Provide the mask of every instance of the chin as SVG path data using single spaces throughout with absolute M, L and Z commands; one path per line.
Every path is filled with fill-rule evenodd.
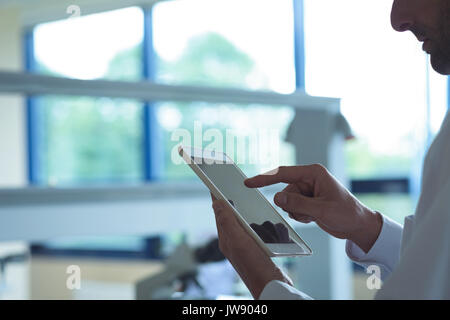
M 436 57 L 435 55 L 431 55 L 431 57 L 430 61 L 432 66 L 435 71 L 442 75 L 450 75 L 450 59 L 445 59 L 441 57 Z

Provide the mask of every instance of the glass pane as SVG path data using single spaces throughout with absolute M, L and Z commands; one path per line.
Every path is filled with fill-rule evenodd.
M 427 141 L 427 57 L 421 48 L 421 44 L 409 33 L 398 33 L 391 28 L 390 17 L 392 0 L 365 1 L 355 0 L 305 0 L 306 91 L 312 95 L 342 97 L 342 111 L 349 121 L 357 137 L 356 141 L 348 144 L 347 152 L 351 178 L 358 178 L 378 176 L 408 176 L 420 168 Z M 440 125 L 443 115 L 441 102 L 446 100 L 446 89 L 432 96 L 433 131 Z M 430 70 L 431 78 L 435 78 L 435 72 Z
M 143 104 L 136 101 L 116 99 L 77 97 L 46 96 L 34 99 L 35 113 L 35 124 L 41 134 L 35 137 L 37 146 L 36 177 L 40 184 L 68 184 L 110 182 L 133 182 L 143 179 L 143 118 Z M 34 31 L 34 43 L 36 66 L 35 72 L 80 79 L 138 80 L 142 78 L 142 68 L 143 14 L 142 9 L 134 7 L 38 25 Z
M 108 182 L 132 182 L 141 180 L 143 175 L 142 135 L 142 104 L 134 101 L 115 99 L 99 98 L 46 96 L 34 99 L 37 125 L 40 130 L 37 143 L 38 151 L 38 180 L 40 184 L 61 185 L 83 183 Z
M 35 72 L 81 79 L 96 79 L 101 78 L 115 80 L 136 80 L 142 78 L 141 50 L 143 38 L 143 14 L 142 9 L 135 7 L 123 9 L 69 19 L 38 25 L 34 31 L 34 45 L 35 57 L 37 64 Z
M 284 106 L 271 106 L 251 105 L 247 106 L 227 104 L 188 103 L 184 104 L 178 103 L 162 103 L 157 106 L 157 117 L 163 132 L 163 139 L 165 163 L 163 177 L 170 179 L 194 177 L 194 172 L 178 157 L 177 146 L 181 143 L 187 146 L 203 147 L 225 152 L 236 162 L 246 175 L 251 176 L 274 168 L 279 165 L 293 165 L 295 161 L 295 153 L 293 148 L 290 144 L 283 141 L 289 125 L 294 115 L 292 108 Z
M 170 1 L 157 3 L 153 10 L 154 46 L 158 59 L 157 63 L 156 80 L 161 83 L 199 85 L 256 89 L 267 89 L 284 93 L 295 91 L 293 7 L 291 0 L 271 0 L 267 1 L 253 0 L 191 0 L 189 1 Z
M 140 181 L 143 177 L 142 130 L 142 104 L 134 101 L 117 99 L 77 97 L 47 96 L 33 99 L 37 113 L 35 120 L 40 133 L 37 137 L 38 159 L 36 159 L 38 166 L 37 178 L 40 184 L 61 185 L 84 183 L 129 182 Z

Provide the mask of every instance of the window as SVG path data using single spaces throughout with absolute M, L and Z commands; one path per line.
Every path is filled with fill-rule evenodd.
M 52 22 L 39 25 L 34 28 L 34 56 L 35 62 L 34 71 L 41 73 L 81 79 L 138 80 L 142 78 L 142 55 L 141 50 L 144 29 L 142 9 L 134 7 Z
M 37 72 L 81 79 L 103 79 L 133 81 L 148 78 L 161 84 L 236 88 L 290 93 L 296 89 L 296 75 L 305 71 L 307 94 L 342 98 L 342 109 L 358 139 L 347 146 L 348 167 L 351 179 L 372 180 L 376 178 L 417 180 L 426 146 L 438 129 L 446 110 L 446 81 L 432 72 L 414 37 L 392 31 L 389 16 L 391 1 L 386 0 L 369 3 L 352 0 L 308 0 L 304 0 L 305 65 L 298 61 L 295 42 L 304 31 L 293 23 L 300 12 L 294 12 L 293 1 L 256 1 L 191 0 L 158 2 L 151 8 L 129 8 L 39 25 L 33 30 L 34 54 L 29 67 Z M 31 154 L 32 162 L 32 180 L 39 184 L 74 184 L 100 182 L 136 182 L 154 179 L 179 179 L 192 177 L 191 171 L 172 164 L 171 153 L 177 142 L 172 136 L 175 129 L 186 129 L 194 136 L 195 120 L 201 120 L 205 130 L 215 127 L 223 132 L 230 128 L 241 137 L 258 128 L 269 126 L 278 132 L 282 165 L 293 164 L 294 154 L 292 146 L 282 141 L 294 111 L 288 106 L 235 105 L 226 103 L 176 102 L 156 102 L 149 105 L 130 100 L 46 96 L 30 99 L 31 129 L 36 133 Z M 260 166 L 244 166 L 246 173 L 252 174 L 265 169 Z M 155 172 L 147 173 L 149 165 Z
M 42 96 L 30 100 L 31 125 L 35 134 L 32 140 L 34 169 L 31 173 L 32 182 L 42 185 L 60 185 L 102 183 L 136 182 L 143 180 L 143 103 L 131 100 L 103 98 Z M 31 69 L 39 73 L 87 80 L 94 79 L 133 81 L 143 79 L 142 45 L 144 28 L 143 23 L 143 11 L 139 8 L 128 8 L 83 17 L 42 24 L 36 27 L 33 32 L 33 43 L 34 55 L 29 63 Z
M 130 81 L 149 79 L 162 84 L 265 90 L 288 94 L 295 90 L 294 20 L 292 1 L 219 1 L 194 0 L 189 2 L 175 1 L 157 3 L 151 9 L 129 8 L 43 24 L 34 27 L 29 68 L 37 73 L 81 79 L 100 79 Z M 250 131 L 263 127 L 276 133 L 283 165 L 294 164 L 294 154 L 292 146 L 284 142 L 283 138 L 294 112 L 290 106 L 235 105 L 229 104 L 162 102 L 144 104 L 138 101 L 103 98 L 45 96 L 30 98 L 31 156 L 30 178 L 32 182 L 41 185 L 74 185 L 98 183 L 129 183 L 158 179 L 178 179 L 193 178 L 192 172 L 184 166 L 175 165 L 170 157 L 178 141 L 172 138 L 174 130 L 187 130 L 194 136 L 195 121 L 200 120 L 204 125 L 204 129 L 212 128 L 220 130 L 224 135 L 229 129 L 237 139 L 248 138 Z M 249 174 L 255 174 L 270 167 L 244 163 L 241 167 Z
M 156 76 L 156 81 L 171 84 L 184 84 L 271 90 L 283 93 L 292 93 L 295 89 L 294 32 L 293 1 L 227 0 L 191 0 L 189 1 L 170 1 L 157 3 L 153 10 L 153 27 L 154 47 L 158 58 Z
M 33 104 L 36 126 L 40 127 L 36 148 L 37 160 L 39 167 L 34 176 L 35 182 L 44 185 L 64 185 L 102 183 L 134 182 L 142 180 L 142 104 L 135 101 L 117 99 L 101 98 L 47 96 L 34 99 Z
M 155 81 L 162 83 L 247 89 L 269 90 L 282 93 L 289 93 L 295 91 L 294 35 L 292 1 L 226 1 L 194 0 L 189 2 L 177 1 L 162 2 L 155 5 L 153 11 L 153 37 L 156 56 Z M 250 132 L 262 128 L 272 129 L 279 133 L 280 151 L 283 164 L 293 164 L 294 155 L 290 146 L 282 141 L 293 114 L 293 110 L 285 106 L 241 106 L 226 104 L 185 103 L 160 103 L 157 112 L 159 123 L 163 131 L 165 150 L 165 166 L 163 176 L 167 178 L 176 178 L 193 176 L 188 168 L 174 165 L 170 155 L 178 141 L 170 139 L 174 129 L 183 128 L 194 134 L 194 122 L 199 121 L 203 124 L 205 132 L 209 128 L 219 129 L 225 135 L 226 130 L 234 131 L 236 138 L 248 137 Z M 240 165 L 248 175 L 267 169 L 260 166 Z M 198 145 L 192 141 L 199 148 L 207 145 Z

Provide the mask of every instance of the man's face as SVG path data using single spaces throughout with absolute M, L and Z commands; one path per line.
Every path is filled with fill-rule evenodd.
M 432 67 L 438 72 L 445 75 L 450 74 L 450 0 L 394 0 L 391 16 L 391 22 L 394 29 L 401 32 L 409 30 L 416 36 L 419 41 L 424 42 L 423 49 L 430 55 Z

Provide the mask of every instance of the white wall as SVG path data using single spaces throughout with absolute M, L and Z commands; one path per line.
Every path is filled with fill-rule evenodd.
M 2 95 L 0 97 L 0 187 L 18 187 L 26 184 L 26 153 L 24 99 L 16 95 Z M 22 35 L 20 17 L 20 10 L 13 8 L 0 8 L 0 69 L 10 71 L 20 71 L 23 69 L 22 56 Z

